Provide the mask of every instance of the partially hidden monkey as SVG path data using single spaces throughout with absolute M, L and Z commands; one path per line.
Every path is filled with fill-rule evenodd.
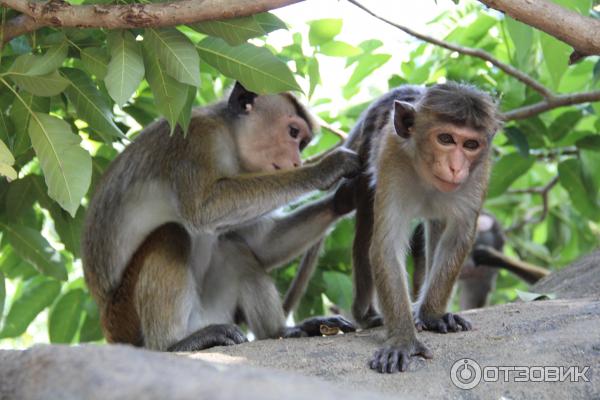
M 488 183 L 491 141 L 500 124 L 497 106 L 491 97 L 472 86 L 450 82 L 429 87 L 405 86 L 396 88 L 373 103 L 363 115 L 349 136 L 347 146 L 357 151 L 368 172 L 355 179 L 356 191 L 356 233 L 353 248 L 353 263 L 355 294 L 352 308 L 353 316 L 362 327 L 372 327 L 384 323 L 387 334 L 385 345 L 375 353 L 369 364 L 371 368 L 383 373 L 405 371 L 412 356 L 432 357 L 430 350 L 417 339 L 415 328 L 445 333 L 471 329 L 471 324 L 463 318 L 445 311 L 453 286 L 472 244 L 476 223 Z M 425 219 L 425 273 L 416 304 L 412 305 L 406 276 L 405 257 L 409 250 L 411 223 L 414 218 Z M 382 316 L 378 314 L 373 296 L 375 288 Z
M 306 251 L 340 215 L 348 211 L 331 195 L 284 216 L 274 216 L 272 211 L 311 191 L 331 188 L 340 178 L 353 176 L 360 168 L 358 156 L 348 149 L 339 149 L 315 164 L 301 167 L 300 152 L 311 140 L 316 124 L 305 108 L 289 93 L 259 96 L 236 84 L 227 101 L 195 109 L 186 136 L 178 127 L 172 136 L 166 120 L 160 120 L 147 127 L 113 162 L 106 172 L 89 205 L 82 244 L 85 279 L 100 309 L 103 328 L 108 341 L 126 343 L 158 350 L 193 351 L 213 346 L 241 343 L 247 339 L 235 322 L 245 322 L 257 338 L 317 335 L 321 324 L 339 328 L 343 331 L 353 330 L 353 324 L 341 317 L 317 317 L 287 329 L 279 295 L 268 272 Z

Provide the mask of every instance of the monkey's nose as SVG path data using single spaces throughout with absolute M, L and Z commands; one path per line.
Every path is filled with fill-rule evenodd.
M 280 166 L 274 163 L 271 165 L 273 166 L 275 170 L 280 170 L 281 168 Z

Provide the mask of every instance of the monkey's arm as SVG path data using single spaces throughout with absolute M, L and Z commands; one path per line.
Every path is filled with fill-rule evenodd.
M 239 225 L 270 212 L 313 190 L 330 188 L 341 177 L 357 173 L 360 167 L 357 154 L 345 149 L 339 149 L 317 164 L 296 169 L 272 173 L 250 174 L 221 178 L 209 183 L 202 184 L 201 170 L 180 168 L 180 172 L 176 179 L 176 192 L 180 197 L 180 211 L 185 219 L 192 222 L 196 227 L 211 227 L 216 228 L 232 225 Z
M 501 252 L 489 246 L 477 246 L 473 252 L 473 257 L 477 266 L 482 265 L 498 268 L 503 268 L 513 273 L 530 284 L 534 284 L 535 283 L 549 274 L 549 271 L 545 269 L 523 261 L 510 258 Z

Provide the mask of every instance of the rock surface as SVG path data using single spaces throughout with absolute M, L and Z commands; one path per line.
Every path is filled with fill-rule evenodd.
M 600 266 L 597 258 L 585 258 L 568 269 L 550 275 L 530 290 L 540 293 L 556 293 L 560 298 L 553 300 L 509 304 L 461 313 L 473 322 L 475 331 L 448 334 L 420 333 L 420 338 L 434 353 L 433 360 L 413 359 L 408 372 L 384 376 L 368 369 L 365 362 L 381 344 L 383 332 L 379 329 L 331 337 L 257 341 L 237 346 L 212 348 L 199 353 L 179 355 L 152 352 L 125 346 L 37 346 L 25 351 L 0 351 L 0 399 L 206 399 L 210 400 L 233 399 L 383 399 L 387 398 L 406 399 L 492 398 L 521 399 L 595 399 L 600 397 Z M 500 382 L 482 381 L 472 390 L 458 389 L 450 378 L 453 363 L 468 357 L 483 367 L 504 366 L 590 367 L 580 382 L 515 382 L 514 372 L 510 372 L 508 382 L 502 382 L 503 372 L 499 372 Z

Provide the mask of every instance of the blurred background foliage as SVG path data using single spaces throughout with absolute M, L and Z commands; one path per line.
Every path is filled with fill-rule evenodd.
M 495 94 L 504 112 L 542 101 L 539 93 L 480 58 L 468 57 L 397 33 L 409 55 L 399 62 L 384 48 L 382 38 L 370 37 L 368 29 L 363 29 L 364 40 L 351 44 L 337 38 L 345 27 L 342 18 L 307 21 L 308 27 L 290 26 L 270 12 L 238 20 L 205 22 L 176 28 L 115 31 L 47 28 L 11 40 L 0 53 L 0 175 L 0 279 L 0 347 L 23 347 L 36 342 L 73 343 L 103 340 L 96 307 L 83 282 L 79 248 L 81 228 L 88 199 L 106 166 L 146 124 L 161 116 L 185 126 L 189 121 L 190 107 L 218 101 L 235 79 L 259 93 L 301 89 L 315 113 L 333 127 L 348 132 L 373 98 L 400 84 L 429 84 L 451 80 L 469 82 Z M 494 166 L 485 209 L 496 216 L 507 233 L 506 253 L 555 270 L 598 247 L 600 240 L 600 102 L 551 109 L 526 119 L 508 121 L 494 141 Z M 567 64 L 571 48 L 552 37 L 473 3 L 459 4 L 430 21 L 445 33 L 437 37 L 451 43 L 480 49 L 527 74 L 555 93 L 582 92 L 600 88 L 600 62 L 597 57 L 589 57 L 572 66 Z M 317 270 L 294 318 L 323 314 L 333 305 L 347 314 L 352 298 L 351 253 L 353 218 L 345 218 L 329 234 Z M 491 299 L 492 304 L 511 301 L 528 286 L 503 270 Z M 347 80 L 335 94 L 319 90 L 332 60 L 342 60 Z M 325 151 L 340 141 L 339 136 L 324 128 L 304 154 L 308 157 Z M 557 1 L 585 15 L 599 17 L 591 0 Z M 296 262 L 273 273 L 282 294 L 295 274 Z M 269 33 L 283 30 L 284 43 L 271 44 Z M 2 9 L 2 22 L 15 15 L 12 10 Z M 370 18 L 369 24 L 384 23 Z

